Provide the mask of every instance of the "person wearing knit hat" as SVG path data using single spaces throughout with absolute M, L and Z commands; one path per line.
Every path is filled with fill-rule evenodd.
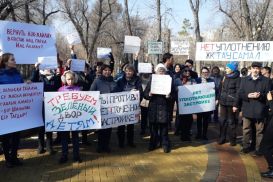
M 227 69 L 228 68 L 233 72 L 237 70 L 238 70 L 238 62 L 232 61 L 226 64 Z
M 160 71 L 164 72 L 164 75 L 165 73 L 167 70 L 167 68 L 163 65 L 165 64 L 159 63 L 155 68 L 156 75 L 157 74 L 161 74 L 159 73 Z
M 170 99 L 170 96 L 173 95 L 174 89 L 172 89 L 172 92 L 168 95 L 155 94 L 151 93 L 152 81 L 150 80 L 145 89 L 144 94 L 144 99 L 149 100 L 148 113 L 148 118 L 150 130 L 150 137 L 149 148 L 148 148 L 150 151 L 155 150 L 158 146 L 159 143 L 162 144 L 163 151 L 168 154 L 171 150 L 171 147 L 169 138 L 168 133 L 168 124 L 169 114 L 168 103 Z M 157 75 L 167 75 L 167 70 L 165 66 L 161 63 L 155 67 L 155 71 Z M 165 86 L 162 82 L 163 86 L 161 87 Z
M 236 130 L 237 125 L 236 118 L 238 117 L 238 113 L 239 101 L 238 95 L 240 87 L 240 73 L 238 70 L 238 63 L 234 61 L 232 61 L 226 65 L 226 70 L 224 78 L 222 82 L 221 89 L 220 98 L 219 96 L 220 112 L 220 137 L 217 144 L 221 145 L 225 143 L 227 139 L 227 135 L 229 140 L 231 146 L 235 146 L 236 144 L 236 135 L 237 137 Z

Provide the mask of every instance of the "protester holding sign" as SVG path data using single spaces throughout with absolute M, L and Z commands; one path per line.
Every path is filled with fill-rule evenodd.
M 101 66 L 102 74 L 101 76 L 96 79 L 95 79 L 90 88 L 90 91 L 100 91 L 100 94 L 110 93 L 114 93 L 119 91 L 120 89 L 119 90 L 115 81 L 114 81 L 112 75 L 111 77 L 112 71 L 112 67 L 109 65 L 104 64 L 104 65 Z M 97 151 L 98 153 L 105 152 L 111 152 L 109 145 L 111 136 L 112 128 L 108 128 L 106 129 L 102 129 L 98 130 L 98 142 Z
M 208 124 L 210 119 L 211 114 L 210 110 L 209 112 L 205 112 L 199 113 L 197 115 L 197 132 L 196 139 L 200 139 L 202 138 L 204 140 L 208 140 L 207 135 Z M 196 80 L 197 84 L 203 83 L 214 82 L 214 80 L 213 79 L 209 77 L 210 73 L 210 71 L 207 67 L 203 67 L 201 70 L 201 77 L 197 78 Z M 215 89 L 216 97 L 217 99 L 217 95 L 218 91 L 216 90 Z
M 141 100 L 143 96 L 143 92 L 140 78 L 136 75 L 136 72 L 133 65 L 128 65 L 125 70 L 125 74 L 117 83 L 119 89 L 121 89 L 121 91 L 128 91 L 135 90 L 139 90 L 140 94 L 140 100 Z M 131 147 L 135 147 L 134 140 L 134 124 L 130 124 L 128 125 L 127 126 L 127 145 Z M 117 133 L 119 142 L 119 147 L 122 148 L 124 147 L 125 133 L 125 125 L 121 125 L 123 126 L 119 126 L 118 129 Z
M 163 149 L 165 153 L 169 153 L 171 151 L 171 147 L 169 138 L 168 133 L 169 111 L 169 103 L 170 97 L 172 94 L 170 93 L 167 95 L 152 94 L 151 91 L 151 82 L 150 80 L 144 92 L 144 95 L 145 99 L 149 100 L 148 114 L 148 118 L 150 129 L 150 136 L 149 151 L 153 150 L 157 148 L 159 141 L 162 145 Z M 161 63 L 156 66 L 155 70 L 156 74 L 162 75 L 166 74 L 167 68 Z
M 177 135 L 181 132 L 181 140 L 184 141 L 191 141 L 191 129 L 193 121 L 193 117 L 192 114 L 183 114 L 179 115 L 178 113 L 179 109 L 178 108 L 177 110 L 178 117 L 177 115 L 176 131 Z M 190 68 L 186 67 L 185 67 L 180 78 L 177 78 L 175 81 L 176 91 L 178 91 L 178 87 L 180 86 L 187 85 L 191 85 L 196 84 L 196 83 L 195 79 L 192 79 L 190 73 Z M 177 103 L 177 109 L 179 105 L 178 106 L 178 101 L 176 101 Z
M 58 90 L 61 86 L 61 79 L 60 75 L 55 74 L 53 70 L 40 70 L 39 67 L 40 63 L 36 63 L 33 72 L 31 80 L 33 82 L 43 82 L 44 86 L 44 92 L 54 92 Z M 46 151 L 44 150 L 45 146 L 44 136 L 46 133 L 46 149 L 50 154 L 54 154 L 55 152 L 52 147 L 52 132 L 46 132 L 45 134 L 45 128 L 44 126 L 39 128 L 38 141 L 38 149 L 37 153 L 40 154 L 44 153 Z M 43 109 L 43 118 L 44 116 L 44 107 Z
M 59 92 L 72 91 L 80 91 L 80 87 L 78 86 L 74 86 L 77 84 L 78 78 L 76 74 L 74 72 L 70 71 L 65 71 L 61 78 L 64 85 L 60 88 L 58 90 Z M 60 131 L 61 137 L 62 151 L 62 155 L 59 161 L 59 163 L 66 163 L 68 159 L 68 142 L 70 134 L 70 132 L 68 131 L 62 131 L 61 133 Z M 71 131 L 72 133 L 73 152 L 73 160 L 80 163 L 82 161 L 80 157 L 79 150 L 79 132 L 77 131 Z
M 12 84 L 23 83 L 23 81 L 22 77 L 16 68 L 16 62 L 13 54 L 9 53 L 5 53 L 1 56 L 0 61 L 0 85 L 5 84 Z M 16 132 L 7 134 L 1 136 L 2 140 L 2 142 L 3 150 L 6 162 L 5 161 L 6 167 L 10 168 L 14 166 L 22 165 L 22 163 L 17 157 L 17 152 L 20 140 L 20 134 L 19 132 Z
M 239 94 L 240 82 L 241 78 L 240 77 L 240 73 L 238 70 L 238 63 L 236 62 L 231 62 L 226 65 L 226 71 L 224 79 L 220 88 L 220 97 L 219 101 L 220 105 L 220 138 L 218 142 L 220 145 L 225 143 L 226 141 L 226 136 L 228 133 L 231 147 L 236 145 L 236 135 L 237 119 L 239 103 Z
M 242 99 L 242 104 L 243 126 L 243 144 L 242 153 L 249 153 L 251 150 L 250 146 L 253 141 L 251 143 L 252 135 L 256 135 L 256 139 L 255 154 L 259 156 L 259 150 L 261 139 L 262 141 L 264 126 L 264 122 L 266 115 L 267 111 L 266 102 L 266 94 L 270 91 L 271 83 L 269 79 L 261 75 L 261 68 L 262 64 L 258 62 L 253 62 L 251 66 L 251 74 L 242 79 L 241 81 L 239 93 L 239 98 Z M 252 130 L 252 125 L 255 125 L 256 129 L 256 133 Z
M 192 59 L 187 59 L 185 62 L 185 66 L 189 67 L 191 70 L 191 78 L 195 79 L 199 78 L 198 77 L 197 71 L 196 73 L 193 69 L 193 65 L 194 63 Z

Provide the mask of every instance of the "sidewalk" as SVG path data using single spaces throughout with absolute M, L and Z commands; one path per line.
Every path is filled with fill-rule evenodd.
M 21 141 L 22 149 L 19 150 L 20 158 L 23 158 L 24 165 L 21 167 L 17 167 L 10 169 L 5 168 L 3 159 L 0 155 L 0 181 L 6 182 L 13 181 L 31 181 L 35 182 L 40 181 L 96 181 L 115 181 L 119 182 L 124 181 L 139 181 L 143 182 L 158 181 L 183 181 L 187 182 L 204 181 L 217 181 L 221 182 L 246 181 L 271 181 L 260 178 L 260 171 L 266 170 L 266 163 L 263 157 L 253 157 L 250 155 L 241 155 L 239 152 L 241 146 L 231 147 L 227 143 L 221 146 L 217 145 L 215 140 L 218 135 L 218 124 L 210 123 L 208 135 L 210 140 L 207 142 L 193 140 L 192 142 L 181 142 L 178 136 L 174 136 L 172 131 L 170 135 L 172 143 L 172 149 L 171 153 L 165 154 L 161 148 L 151 152 L 148 151 L 148 146 L 149 136 L 141 137 L 139 134 L 139 124 L 135 129 L 136 148 L 131 148 L 127 147 L 123 149 L 118 148 L 117 142 L 116 131 L 112 132 L 111 144 L 112 152 L 109 154 L 100 154 L 96 153 L 96 137 L 93 133 L 88 138 L 92 145 L 90 146 L 81 146 L 81 154 L 83 162 L 79 164 L 72 162 L 71 150 L 68 163 L 63 165 L 58 164 L 58 160 L 60 156 L 60 145 L 54 148 L 59 152 L 52 157 L 47 154 L 37 155 L 36 150 L 37 141 L 29 138 Z M 194 124 L 193 129 L 197 128 Z

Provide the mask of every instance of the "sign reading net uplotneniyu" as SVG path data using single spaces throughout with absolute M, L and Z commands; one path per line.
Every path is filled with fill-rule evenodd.
M 101 128 L 101 120 L 100 109 L 99 92 L 97 91 L 73 91 L 69 92 L 45 92 L 45 103 L 44 101 L 45 107 L 45 130 L 49 132 L 52 131 L 75 131 L 82 130 L 97 129 Z
M 273 57 L 273 41 L 255 41 L 251 42 L 197 42 L 196 47 L 196 60 L 203 61 L 230 61 L 234 60 L 239 61 L 262 61 L 260 62 L 268 61 L 272 61 Z
M 1 54 L 9 52 L 14 53 L 17 64 L 34 64 L 37 62 L 37 58 L 40 57 L 57 56 L 56 45 L 55 47 L 56 42 L 55 33 L 54 29 L 48 26 L 23 23 L 6 21 L 0 21 L 0 52 Z
M 112 93 L 106 94 L 101 94 L 101 110 L 102 124 L 102 128 L 108 128 L 117 127 L 122 125 L 133 124 L 138 122 L 139 121 L 140 111 L 140 105 L 139 107 L 140 100 L 139 91 L 131 91 L 127 92 Z
M 210 83 L 207 83 L 191 85 L 187 85 L 178 87 L 178 94 L 179 110 L 179 114 L 190 114 L 204 112 L 211 111 L 215 110 L 215 86 L 214 82 Z

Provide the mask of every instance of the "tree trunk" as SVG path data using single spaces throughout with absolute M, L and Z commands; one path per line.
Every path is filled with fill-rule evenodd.
M 252 27 L 250 14 L 249 7 L 247 1 L 248 0 L 243 0 L 241 1 L 242 3 L 242 8 L 244 16 L 244 20 L 246 28 L 246 35 L 247 41 L 252 41 L 253 39 Z
M 124 0 L 125 8 L 125 13 L 126 23 L 130 37 L 131 36 L 133 35 L 131 26 L 129 13 L 128 6 L 128 0 Z
M 199 15 L 199 10 L 200 0 L 195 0 L 195 4 L 194 6 L 193 0 L 189 0 L 189 1 L 191 8 L 194 18 L 194 24 L 196 40 L 195 43 L 198 42 L 202 42 L 202 38 L 200 32 Z M 196 70 L 200 76 L 201 66 L 200 61 L 196 61 Z
M 161 1 L 159 0 L 157 0 L 157 20 L 158 30 L 157 34 L 158 32 L 157 40 L 158 42 L 161 41 L 161 30 L 162 32 L 161 27 Z M 160 61 L 160 55 L 158 55 L 158 58 L 157 63 L 161 62 Z

